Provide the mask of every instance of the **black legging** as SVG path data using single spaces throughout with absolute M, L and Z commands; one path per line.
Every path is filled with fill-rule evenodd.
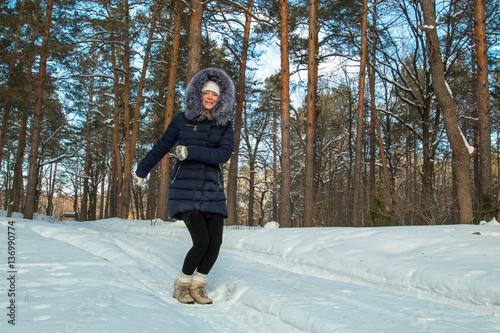
M 223 227 L 224 216 L 220 214 L 197 211 L 190 211 L 182 214 L 182 217 L 190 233 L 193 242 L 193 246 L 186 255 L 182 271 L 185 275 L 192 275 L 196 269 L 199 273 L 208 274 L 215 263 L 219 253 L 220 247 L 222 243 Z

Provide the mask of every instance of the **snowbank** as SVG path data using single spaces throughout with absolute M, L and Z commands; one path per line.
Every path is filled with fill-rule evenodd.
M 481 225 L 462 225 L 368 228 L 306 228 L 300 229 L 260 228 L 225 228 L 224 242 L 218 261 L 209 276 L 208 295 L 214 299 L 214 306 L 182 305 L 172 298 L 172 284 L 182 266 L 184 255 L 191 246 L 189 234 L 183 222 L 167 223 L 113 219 L 90 222 L 59 221 L 42 216 L 36 221 L 24 220 L 18 216 L 8 219 L 0 213 L 0 261 L 3 272 L 9 272 L 6 244 L 9 236 L 9 222 L 15 229 L 16 264 L 15 297 L 9 297 L 5 281 L 0 300 L 0 307 L 5 309 L 4 320 L 0 320 L 0 331 L 47 332 L 115 332 L 266 332 L 439 332 L 500 331 L 500 225 L 495 220 Z M 16 302 L 16 327 L 7 322 L 7 307 L 12 298 Z

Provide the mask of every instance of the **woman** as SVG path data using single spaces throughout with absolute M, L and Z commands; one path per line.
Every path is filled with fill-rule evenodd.
M 218 68 L 206 68 L 196 73 L 190 81 L 186 89 L 185 102 L 185 110 L 174 117 L 162 137 L 140 163 L 136 171 L 136 176 L 139 186 L 153 167 L 178 143 L 176 150 L 177 161 L 172 171 L 169 188 L 169 214 L 176 219 L 184 220 L 194 244 L 187 254 L 180 274 L 174 285 L 174 296 L 182 303 L 212 304 L 212 300 L 206 294 L 205 290 L 207 275 L 216 261 L 222 241 L 223 221 L 228 215 L 222 173 L 220 165 L 228 161 L 233 151 L 234 137 L 230 119 L 233 108 L 235 90 L 233 82 L 226 72 Z

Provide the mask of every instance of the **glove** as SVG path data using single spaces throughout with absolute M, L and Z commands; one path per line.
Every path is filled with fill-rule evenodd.
M 137 186 L 141 186 L 142 182 L 143 184 L 144 178 L 142 178 L 136 175 L 133 176 L 135 177 L 137 184 Z
M 176 152 L 177 158 L 181 161 L 185 160 L 187 158 L 188 154 L 188 150 L 186 146 L 180 145 L 178 147 L 177 145 Z

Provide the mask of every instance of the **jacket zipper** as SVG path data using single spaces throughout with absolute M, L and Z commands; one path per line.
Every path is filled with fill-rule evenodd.
M 193 131 L 197 131 L 197 125 L 190 124 L 186 124 L 186 126 L 193 127 Z
M 220 166 L 219 164 L 218 171 L 218 182 L 219 188 L 222 188 L 221 183 L 221 179 L 222 169 L 221 171 Z
M 183 163 L 179 163 L 178 167 L 177 168 L 173 178 L 172 179 L 171 183 L 172 185 L 175 181 L 180 168 L 182 164 Z

